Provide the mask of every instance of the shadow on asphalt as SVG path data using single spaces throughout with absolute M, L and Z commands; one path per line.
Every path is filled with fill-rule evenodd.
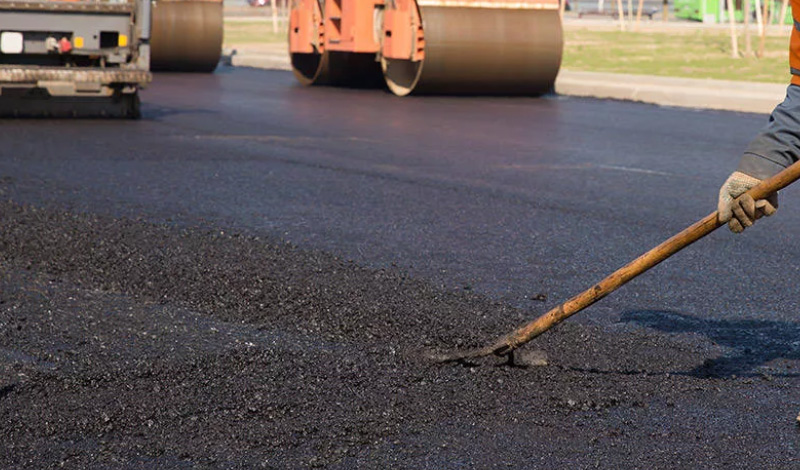
M 633 323 L 667 333 L 693 333 L 705 336 L 715 343 L 733 350 L 732 355 L 706 360 L 702 365 L 684 374 L 702 378 L 721 378 L 735 376 L 762 375 L 754 369 L 776 359 L 800 360 L 800 323 L 760 320 L 729 320 L 703 319 L 671 311 L 647 310 L 645 311 L 631 311 L 623 313 L 620 321 L 624 323 Z M 776 375 L 797 377 L 800 373 L 785 373 Z
M 209 109 L 202 108 L 198 109 L 192 109 L 175 107 L 151 103 L 152 102 L 142 102 L 142 112 L 141 121 L 162 121 L 166 118 L 178 115 L 219 115 L 219 112 Z

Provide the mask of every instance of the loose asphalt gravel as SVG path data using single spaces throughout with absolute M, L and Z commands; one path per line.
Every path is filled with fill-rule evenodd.
M 676 136 L 700 126 L 743 129 L 764 117 L 718 113 L 693 113 L 635 105 L 578 100 L 395 100 L 378 92 L 297 89 L 287 74 L 226 70 L 212 78 L 163 76 L 146 95 L 168 104 L 146 106 L 142 123 L 21 121 L 3 123 L 5 150 L 0 151 L 0 468 L 797 468 L 800 433 L 796 427 L 800 326 L 793 320 L 792 269 L 775 276 L 776 266 L 795 261 L 793 240 L 781 232 L 798 226 L 789 209 L 747 239 L 719 235 L 651 273 L 578 321 L 566 322 L 525 349 L 546 351 L 548 366 L 511 367 L 488 360 L 472 365 L 436 365 L 425 358 L 428 352 L 480 346 L 552 305 L 662 238 L 708 208 L 700 196 L 732 162 L 701 160 L 692 169 L 683 165 L 697 155 L 681 155 L 689 144 L 634 132 L 636 147 L 649 145 L 680 163 L 615 156 L 614 146 L 591 148 L 563 129 L 584 129 L 595 138 L 616 129 L 596 117 L 616 111 L 630 127 L 652 115 L 654 128 L 669 123 Z M 542 145 L 514 120 L 503 135 L 494 125 L 497 110 L 534 119 L 557 117 L 538 131 L 554 135 Z M 520 161 L 522 155 L 554 148 L 561 142 L 585 149 L 586 162 Z M 279 122 L 259 139 L 261 104 L 282 108 L 291 99 L 310 108 Z M 312 113 L 314 103 L 350 101 L 356 110 L 345 119 Z M 744 247 L 756 255 L 729 268 L 718 259 Z M 368 111 L 401 102 L 390 123 L 371 119 Z M 334 136 L 347 126 L 372 128 L 373 142 L 360 135 Z M 618 207 L 633 198 L 642 203 L 601 218 L 598 208 Z M 480 160 L 476 154 L 505 146 L 511 153 Z M 506 289 L 497 287 L 525 267 L 529 272 Z M 421 154 L 404 153 L 403 142 L 414 137 Z M 681 194 L 666 193 L 683 175 L 688 183 Z M 332 127 L 304 128 L 327 118 Z M 438 119 L 450 123 L 443 128 L 425 129 Z M 264 102 L 247 99 L 259 87 Z M 704 152 L 714 146 L 711 138 L 698 144 Z M 476 245 L 486 246 L 486 253 L 470 255 Z M 400 146 L 380 153 L 387 141 Z M 364 246 L 365 233 L 379 236 Z M 525 228 L 535 237 L 516 236 Z

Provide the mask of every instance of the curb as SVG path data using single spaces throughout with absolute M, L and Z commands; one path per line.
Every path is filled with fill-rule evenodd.
M 719 80 L 666 77 L 561 70 L 555 85 L 556 92 L 563 95 L 625 100 L 669 106 L 757 113 L 770 113 L 785 97 L 787 85 L 757 82 L 743 82 Z
M 622 100 L 647 103 L 665 106 L 768 114 L 784 99 L 787 85 L 770 83 L 699 79 L 593 72 L 570 71 L 562 69 L 555 83 L 555 91 L 560 95 Z M 279 47 L 265 48 L 256 51 L 229 49 L 223 51 L 222 64 L 235 66 L 277 70 L 292 70 L 284 44 Z
M 231 49 L 223 49 L 220 61 L 220 64 L 237 67 L 248 67 L 275 70 L 291 70 L 291 66 L 288 54 L 284 46 L 277 48 L 272 48 L 261 50 L 257 52 L 245 50 Z

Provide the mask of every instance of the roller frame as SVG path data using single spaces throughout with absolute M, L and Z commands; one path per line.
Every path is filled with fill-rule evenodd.
M 294 0 L 290 14 L 289 35 L 289 49 L 293 72 L 300 83 L 304 85 L 328 85 L 349 87 L 372 88 L 383 86 L 383 79 L 379 61 L 376 56 L 380 48 L 380 35 L 374 29 L 374 8 L 383 3 L 373 0 L 360 0 L 359 7 L 353 8 L 356 3 L 343 0 L 341 6 L 333 0 L 326 1 L 324 5 L 317 0 Z

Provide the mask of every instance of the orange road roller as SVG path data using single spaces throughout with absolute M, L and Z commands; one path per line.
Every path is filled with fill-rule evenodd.
M 160 71 L 203 72 L 212 72 L 220 61 L 223 35 L 223 5 L 221 0 L 152 0 L 151 46 L 150 57 L 151 70 Z
M 384 82 L 395 95 L 422 94 L 539 95 L 551 91 L 560 66 L 563 46 L 562 28 L 559 13 L 559 0 L 292 0 L 289 23 L 289 46 L 292 68 L 297 79 L 304 85 L 366 86 Z

